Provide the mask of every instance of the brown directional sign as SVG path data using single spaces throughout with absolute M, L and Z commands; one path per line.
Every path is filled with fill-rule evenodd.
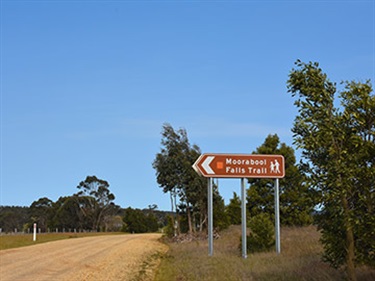
M 195 171 L 205 177 L 222 178 L 282 178 L 285 176 L 284 159 L 283 155 L 268 155 L 246 154 L 214 154 L 207 153 L 200 156 L 193 165 Z

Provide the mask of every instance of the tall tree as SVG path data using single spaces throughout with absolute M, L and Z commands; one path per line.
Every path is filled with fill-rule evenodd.
M 66 230 L 78 229 L 76 230 L 92 229 L 92 221 L 86 217 L 82 211 L 83 200 L 81 200 L 76 196 L 68 196 L 66 197 L 60 197 L 54 204 L 54 213 L 53 226 L 61 230 L 65 229 Z
M 169 192 L 171 201 L 171 210 L 173 213 L 177 213 L 177 203 L 178 189 L 182 189 L 182 175 L 184 171 L 183 165 L 185 156 L 183 151 L 186 151 L 187 142 L 186 131 L 181 129 L 177 133 L 170 124 L 164 124 L 163 127 L 161 144 L 162 144 L 161 152 L 157 154 L 152 166 L 156 171 L 157 181 L 165 194 Z M 175 215 L 174 220 L 175 235 L 177 235 L 178 229 L 178 223 L 177 218 Z
M 164 124 L 163 127 L 161 144 L 162 144 L 161 152 L 157 154 L 152 166 L 156 170 L 157 182 L 166 194 L 168 191 L 170 194 L 172 208 L 172 212 L 177 212 L 178 203 L 180 202 L 180 209 L 182 209 L 186 212 L 188 224 L 189 232 L 193 232 L 194 231 L 192 211 L 196 210 L 197 205 L 199 201 L 199 193 L 202 189 L 202 183 L 205 187 L 205 181 L 195 173 L 192 168 L 192 165 L 200 153 L 199 147 L 195 145 L 191 146 L 188 139 L 186 129 L 180 129 L 175 131 L 170 124 Z M 176 232 L 178 232 L 177 225 L 178 225 L 177 218 L 175 218 Z
M 43 197 L 32 203 L 30 207 L 31 217 L 32 221 L 35 222 L 42 231 L 46 232 L 48 228 L 52 222 L 53 214 L 53 201 L 45 197 Z
M 275 134 L 267 137 L 262 145 L 257 148 L 253 153 L 260 154 L 279 154 L 284 156 L 285 162 L 285 177 L 279 181 L 280 187 L 280 216 L 281 224 L 286 225 L 296 225 L 298 226 L 312 224 L 312 215 L 314 207 L 314 190 L 308 187 L 305 181 L 304 175 L 297 167 L 293 148 L 289 147 L 284 143 L 280 143 L 279 137 Z M 264 179 L 249 179 L 250 187 L 247 192 L 248 210 L 251 217 L 256 216 L 262 213 L 266 213 L 272 218 L 274 218 L 274 180 Z
M 343 118 L 346 129 L 346 134 L 349 139 L 348 150 L 348 156 L 347 161 L 350 166 L 349 171 L 351 172 L 348 183 L 355 192 L 351 194 L 351 201 L 357 206 L 353 211 L 354 220 L 354 233 L 355 237 L 356 261 L 359 263 L 365 263 L 375 268 L 375 96 L 372 92 L 370 81 L 365 82 L 367 83 L 345 82 L 345 90 L 340 93 L 342 100 L 342 106 L 344 107 Z
M 303 165 L 310 182 L 321 194 L 320 202 L 323 209 L 317 224 L 322 231 L 322 241 L 324 245 L 324 258 L 335 267 L 345 264 L 348 280 L 356 280 L 355 263 L 363 263 L 373 265 L 375 249 L 374 236 L 375 229 L 374 212 L 375 158 L 375 99 L 370 82 L 363 83 L 345 82 L 345 91 L 340 93 L 341 103 L 341 108 L 335 107 L 336 84 L 330 81 L 317 63 L 296 61 L 297 69 L 292 69 L 289 75 L 288 90 L 296 99 L 295 104 L 299 110 L 299 114 L 296 118 L 293 129 L 295 144 L 302 149 Z M 359 246 L 362 241 L 366 248 Z
M 187 154 L 186 171 L 186 175 L 184 179 L 184 191 L 183 198 L 187 198 L 187 203 L 185 207 L 190 207 L 185 209 L 185 213 L 187 214 L 189 226 L 189 231 L 195 232 L 198 225 L 200 231 L 202 231 L 207 221 L 207 179 L 197 174 L 192 167 L 192 164 L 197 160 L 201 153 L 200 148 L 196 145 L 192 145 Z M 215 194 L 214 192 L 214 197 L 220 197 L 217 191 Z
M 95 176 L 87 176 L 85 180 L 81 182 L 77 187 L 80 191 L 76 194 L 79 201 L 77 202 L 85 216 L 91 218 L 93 223 L 92 228 L 94 230 L 98 230 L 104 225 L 103 223 L 105 216 L 114 214 L 115 206 L 113 202 L 115 198 L 114 194 L 110 192 L 109 188 L 109 184 L 106 180 L 99 179 Z

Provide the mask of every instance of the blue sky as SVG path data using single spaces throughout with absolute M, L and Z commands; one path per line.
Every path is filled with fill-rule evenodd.
M 198 145 L 203 152 L 226 153 L 250 153 L 262 144 L 267 135 L 277 133 L 282 141 L 292 146 L 292 134 L 290 130 L 297 112 L 286 86 L 288 75 L 297 59 L 304 61 L 317 61 L 332 81 L 355 80 L 375 80 L 375 1 L 51 1 L 14 1 L 1 0 L 1 182 L 0 205 L 28 206 L 40 197 L 47 197 L 55 201 L 61 196 L 71 195 L 77 191 L 76 186 L 90 174 L 109 181 L 111 191 L 117 196 L 115 202 L 123 207 L 144 208 L 151 204 L 157 204 L 161 210 L 170 210 L 170 199 L 158 186 L 152 164 L 156 154 L 160 151 L 162 123 L 169 123 L 176 129 L 182 127 L 187 130 L 190 142 Z M 240 180 L 225 179 L 219 181 L 219 189 L 227 204 L 234 192 L 240 193 Z

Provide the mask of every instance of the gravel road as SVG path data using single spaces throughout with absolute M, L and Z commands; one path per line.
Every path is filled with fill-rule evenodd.
M 79 281 L 87 280 L 104 281 L 106 280 L 111 281 L 153 280 L 154 274 L 160 260 L 160 254 L 167 252 L 167 246 L 159 242 L 160 234 L 132 234 L 130 235 L 114 235 L 80 238 L 63 240 L 19 248 L 0 251 L 0 280 L 3 281 L 40 281 L 44 280 Z

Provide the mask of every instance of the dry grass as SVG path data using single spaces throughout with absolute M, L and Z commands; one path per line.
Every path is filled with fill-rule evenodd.
M 38 234 L 35 243 L 33 240 L 33 235 L 31 234 L 4 235 L 0 235 L 0 250 L 2 250 L 20 247 L 38 244 L 57 240 L 75 238 L 101 235 L 116 234 L 117 233 L 107 233 L 100 232 L 96 233 L 56 233 L 42 234 Z M 123 234 L 125 233 L 120 233 Z
M 322 251 L 322 247 L 319 241 L 319 234 L 314 226 L 302 228 L 282 228 L 281 233 L 281 254 L 277 255 L 274 251 L 266 253 L 249 254 L 248 259 L 243 259 L 239 248 L 241 236 L 241 229 L 237 226 L 232 226 L 221 234 L 221 238 L 214 241 L 214 256 L 208 257 L 208 245 L 207 241 L 194 242 L 178 244 L 173 243 L 169 244 L 170 250 L 164 258 L 157 274 L 156 281 L 173 280 L 183 281 L 188 280 L 289 280 L 344 280 L 345 276 L 343 271 L 333 269 L 321 261 L 320 255 Z M 358 270 L 358 280 L 375 280 L 375 270 L 362 268 Z

